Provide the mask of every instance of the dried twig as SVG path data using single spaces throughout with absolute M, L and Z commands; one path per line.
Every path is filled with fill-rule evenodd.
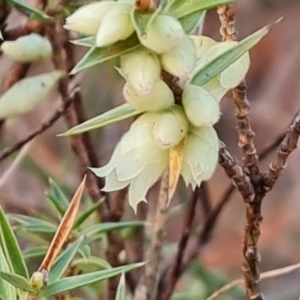
M 292 124 L 290 125 L 289 129 L 279 147 L 277 151 L 275 159 L 270 163 L 269 170 L 266 172 L 264 180 L 264 185 L 267 190 L 271 190 L 274 185 L 282 172 L 286 166 L 287 159 L 291 152 L 296 149 L 300 133 L 300 113 L 299 111 L 294 119 Z
M 261 274 L 261 279 L 268 279 L 288 274 L 300 268 L 300 262 L 296 264 L 292 265 L 278 269 L 265 272 Z M 243 283 L 245 281 L 242 279 L 237 279 L 224 286 L 209 297 L 205 300 L 214 300 L 216 299 L 223 294 Z
M 153 233 L 152 235 L 149 262 L 146 266 L 145 273 L 145 285 L 146 297 L 143 299 L 152 300 L 156 299 L 157 287 L 158 278 L 159 274 L 159 264 L 161 260 L 161 252 L 163 244 L 164 235 L 167 218 L 168 206 L 168 192 L 169 174 L 167 170 L 161 179 L 161 183 L 156 212 L 154 223 Z

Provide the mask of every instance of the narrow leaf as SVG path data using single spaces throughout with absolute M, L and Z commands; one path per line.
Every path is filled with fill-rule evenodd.
M 129 104 L 125 103 L 104 113 L 99 115 L 84 122 L 70 129 L 64 133 L 60 134 L 60 136 L 66 136 L 78 134 L 106 126 L 126 119 L 137 115 L 141 113 L 141 112 L 136 110 L 131 106 Z
M 2 298 L 4 300 L 8 299 L 12 299 L 14 300 L 18 297 L 16 295 L 16 291 L 15 287 L 10 284 L 5 280 L 1 277 L 0 278 L 0 298 Z M 9 272 L 9 267 L 6 259 L 3 252 L 1 245 L 0 246 L 0 271 Z
M 85 37 L 80 39 L 72 40 L 70 42 L 76 45 L 83 46 L 83 47 L 87 47 L 91 48 L 91 47 L 95 46 L 95 40 L 94 36 L 88 36 L 90 37 Z
M 69 205 L 69 203 L 66 197 L 60 188 L 54 180 L 50 178 L 49 181 L 50 189 L 47 193 L 46 195 L 48 198 L 52 203 L 61 216 L 63 216 Z
M 47 246 L 37 246 L 35 247 L 29 248 L 24 251 L 23 252 L 23 256 L 24 260 L 28 260 L 33 259 L 40 258 L 44 257 L 47 252 L 48 248 Z
M 17 226 L 17 229 L 32 231 L 41 233 L 54 234 L 52 233 L 56 231 L 57 226 L 47 221 L 41 220 L 37 218 L 23 215 L 15 214 L 9 214 L 9 218 L 17 222 L 23 226 Z
M 115 300 L 125 300 L 126 298 L 126 294 L 125 277 L 125 273 L 123 272 L 120 278 L 120 280 L 118 286 Z
M 182 17 L 178 20 L 181 24 L 184 30 L 187 34 L 189 34 L 193 33 L 198 26 L 204 21 L 206 13 L 206 10 L 201 10 L 203 11 L 197 11 L 190 14 L 186 15 Z
M 192 84 L 201 86 L 217 75 L 224 70 L 260 41 L 268 32 L 271 26 L 266 26 L 244 39 L 221 54 L 214 59 L 201 66 L 200 69 L 196 69 L 192 77 L 191 82 Z
M 34 292 L 34 290 L 32 289 L 30 284 L 28 280 L 25 278 L 19 275 L 12 273 L 8 272 L 0 271 L 0 276 L 15 287 L 27 292 Z
M 73 262 L 72 263 L 72 267 L 75 267 L 79 269 L 80 271 L 85 273 L 97 270 L 109 269 L 112 268 L 110 264 L 106 261 L 100 258 L 93 256 L 88 257 L 90 258 L 81 258 L 77 259 Z
M 85 55 L 77 64 L 73 69 L 70 74 L 75 74 L 83 70 L 111 59 L 117 57 L 122 54 L 132 50 L 139 45 L 139 40 L 135 34 L 124 41 L 120 41 L 112 45 L 105 47 L 98 48 L 94 46 L 88 51 Z
M 101 234 L 106 233 L 110 231 L 116 230 L 120 230 L 128 228 L 143 226 L 147 225 L 147 222 L 141 221 L 129 221 L 127 222 L 120 222 L 116 223 L 114 222 L 110 223 L 106 223 L 96 224 L 88 227 L 84 229 L 79 233 L 82 235 L 88 235 L 88 236 Z
M 170 149 L 169 156 L 169 182 L 168 195 L 169 199 L 168 200 L 168 204 L 170 204 L 172 198 L 176 190 L 177 185 L 180 175 L 180 171 L 182 166 L 183 156 L 183 147 L 184 143 L 183 140 L 180 144 Z
M 85 185 L 86 175 L 83 180 L 79 186 L 65 214 L 62 219 L 53 239 L 52 240 L 47 253 L 45 257 L 38 270 L 39 271 L 49 271 L 52 265 L 63 245 L 69 233 L 73 226 L 79 207 L 82 195 L 84 190 Z
M 56 260 L 53 265 L 49 273 L 48 280 L 49 284 L 60 279 L 66 270 L 77 252 L 77 251 L 83 240 L 83 236 L 81 236 L 81 237 L 63 252 L 60 255 Z
M 75 229 L 79 228 L 92 213 L 93 213 L 104 203 L 105 199 L 104 197 L 95 203 L 88 209 L 81 214 L 76 220 L 74 224 L 73 229 Z
M 38 17 L 42 20 L 46 20 L 50 18 L 49 16 L 42 11 L 31 6 L 26 3 L 25 1 L 21 0 L 8 0 L 9 3 L 15 6 L 29 15 L 33 14 Z
M 21 252 L 19 245 L 11 227 L 0 205 L 0 236 L 1 242 L 4 252 L 6 258 L 10 267 L 11 271 L 17 274 L 26 278 L 29 278 L 28 271 Z
M 64 278 L 60 280 L 49 285 L 42 290 L 40 296 L 47 297 L 77 288 L 81 287 L 88 284 L 107 279 L 132 270 L 141 267 L 146 263 L 138 263 L 120 267 L 94 272 L 87 274 L 75 276 Z
M 202 1 L 196 0 L 183 1 L 181 0 L 174 0 L 168 11 L 168 13 L 176 18 L 180 18 L 182 17 L 201 10 L 206 10 L 219 6 L 234 2 L 236 0 L 200 0 Z

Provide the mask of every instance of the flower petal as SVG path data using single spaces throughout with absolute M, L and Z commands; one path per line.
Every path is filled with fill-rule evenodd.
M 109 192 L 110 192 L 122 189 L 126 187 L 130 182 L 131 181 L 119 181 L 115 170 L 114 170 L 106 176 L 105 181 L 105 185 L 102 191 Z

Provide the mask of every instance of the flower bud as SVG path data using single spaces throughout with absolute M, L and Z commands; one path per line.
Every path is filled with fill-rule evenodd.
M 179 46 L 172 50 L 161 55 L 161 61 L 163 69 L 180 79 L 180 85 L 183 86 L 186 81 L 187 81 L 188 77 L 193 70 L 196 64 L 196 50 L 194 44 L 191 39 L 187 36 L 185 36 Z
M 203 180 L 208 180 L 213 174 L 217 165 L 218 160 L 219 142 L 216 132 L 213 127 L 199 127 L 197 128 L 192 128 L 187 138 L 186 138 L 183 150 L 183 159 L 181 173 L 184 179 L 187 186 L 191 183 L 193 190 L 197 186 L 199 186 Z
M 44 274 L 41 272 L 34 272 L 30 280 L 30 284 L 34 291 L 38 293 L 44 286 Z
M 59 79 L 64 75 L 64 71 L 54 71 L 52 72 L 26 78 L 18 82 L 11 87 L 0 99 L 0 119 L 3 119 L 19 115 L 27 112 L 31 110 L 44 98 Z
M 70 16 L 66 19 L 66 23 L 64 26 L 67 30 L 71 30 L 79 32 L 85 34 L 89 35 L 93 35 L 97 33 L 98 29 L 99 29 L 100 23 L 103 17 L 115 4 L 115 2 L 109 1 L 102 1 L 100 2 L 96 2 L 85 5 L 81 7 L 77 10 Z
M 216 76 L 203 85 L 203 88 L 207 91 L 214 97 L 217 102 L 220 102 L 221 100 L 228 90 L 222 86 L 221 85 L 219 80 L 219 76 Z
M 121 71 L 126 79 L 134 89 L 138 95 L 146 95 L 150 93 L 152 89 L 155 82 L 160 78 L 160 74 L 161 70 L 160 63 L 157 55 L 147 49 L 144 48 L 142 49 L 135 50 L 121 56 Z
M 127 39 L 135 31 L 131 23 L 130 13 L 132 9 L 132 5 L 124 3 L 116 2 L 108 12 L 104 15 L 97 33 L 95 42 L 97 47 L 102 47 L 110 45 L 118 41 Z
M 173 147 L 179 144 L 181 140 L 185 137 L 188 129 L 188 121 L 184 113 L 183 109 L 179 106 L 172 106 L 172 107 L 162 112 L 158 112 L 153 125 L 153 131 L 152 129 L 154 139 L 156 146 L 162 149 L 165 149 Z
M 192 35 L 190 36 L 189 36 L 192 40 L 194 44 L 196 51 L 196 55 L 197 59 L 201 59 L 203 55 L 205 55 L 209 49 L 213 46 L 217 44 L 217 42 L 211 38 L 203 35 L 199 36 Z
M 185 35 L 184 31 L 181 25 L 177 20 L 170 16 L 164 15 L 158 15 L 150 25 L 146 33 L 140 37 L 140 42 L 146 47 L 160 54 L 167 52 L 172 50 L 179 45 L 182 39 Z
M 182 99 L 182 103 L 187 117 L 191 123 L 195 126 L 210 126 L 216 123 L 220 116 L 220 111 L 218 103 L 212 95 L 206 90 L 202 87 L 197 86 L 193 85 L 188 85 L 183 92 Z
M 156 111 L 164 109 L 169 107 L 174 104 L 174 98 L 173 94 L 171 90 L 164 81 L 160 80 L 155 82 L 152 91 L 148 95 L 142 96 L 138 95 L 135 90 L 128 81 L 123 88 L 123 94 L 128 103 L 138 110 L 143 111 Z
M 32 62 L 40 60 L 45 60 L 52 56 L 52 48 L 51 44 L 49 40 L 35 33 L 30 34 L 19 38 L 14 41 L 6 41 L 1 45 L 1 49 L 3 53 L 12 58 L 20 62 Z

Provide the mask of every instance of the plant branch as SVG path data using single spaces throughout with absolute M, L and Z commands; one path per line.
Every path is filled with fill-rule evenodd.
M 265 173 L 264 184 L 265 187 L 268 191 L 271 190 L 278 179 L 280 175 L 285 168 L 287 163 L 288 156 L 290 155 L 292 151 L 296 149 L 299 138 L 300 132 L 300 112 L 298 112 L 292 123 L 289 128 L 289 129 L 279 147 L 277 151 L 275 159 L 271 162 L 269 166 L 269 170 Z
M 163 244 L 164 237 L 165 231 L 165 226 L 167 221 L 168 203 L 168 196 L 169 174 L 167 170 L 163 176 L 161 180 L 161 184 L 159 194 L 157 205 L 155 218 L 153 226 L 153 232 L 151 242 L 149 262 L 146 266 L 145 273 L 145 284 L 146 298 L 143 299 L 152 300 L 156 299 L 158 278 L 159 274 L 159 265 L 161 261 L 161 252 Z

